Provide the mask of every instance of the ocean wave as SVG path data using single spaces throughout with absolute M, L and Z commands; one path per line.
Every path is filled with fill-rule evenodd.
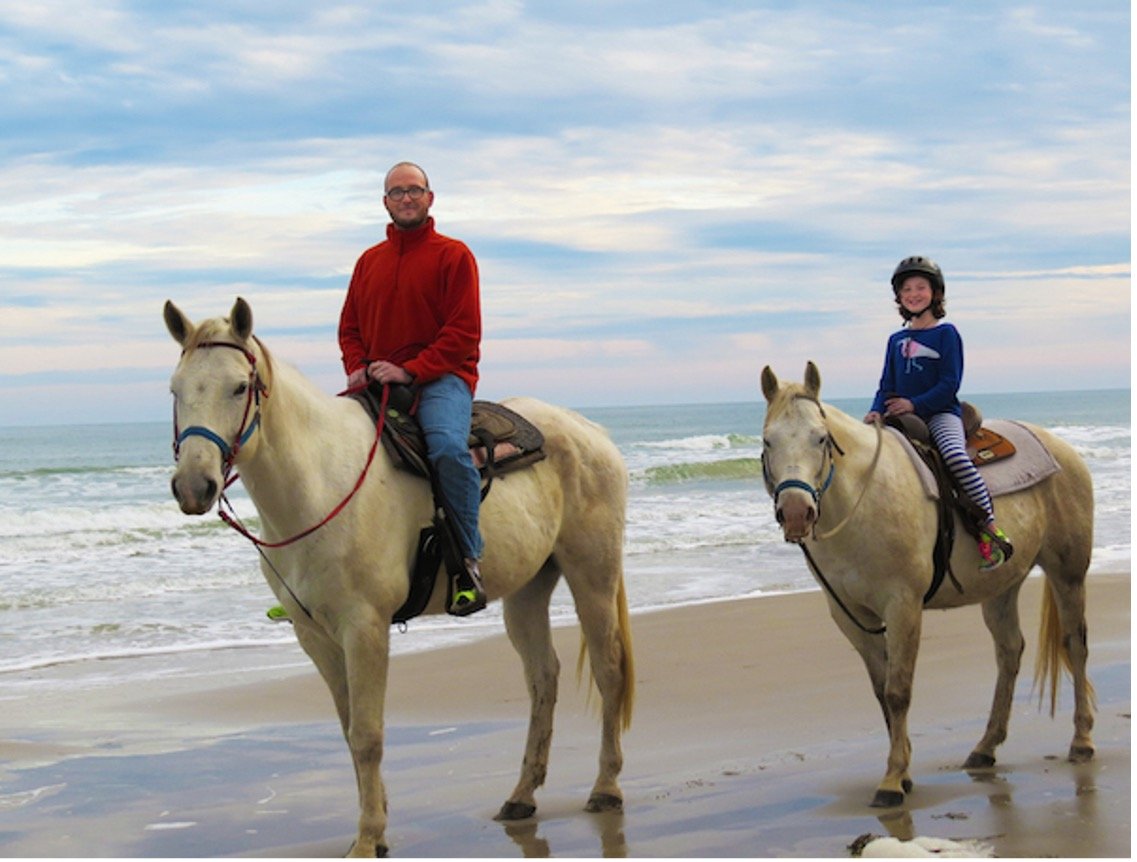
M 761 442 L 761 437 L 757 436 L 734 433 L 708 434 L 655 441 L 636 442 L 633 446 L 648 449 L 657 449 L 687 451 L 706 451 L 757 447 Z
M 652 466 L 633 473 L 633 480 L 640 478 L 648 485 L 670 485 L 689 482 L 716 481 L 729 481 L 761 479 L 762 469 L 760 457 L 744 457 L 712 461 L 690 462 Z
M 160 477 L 164 483 L 172 473 L 172 465 L 159 466 L 130 464 L 114 465 L 79 465 L 45 466 L 26 469 L 16 469 L 0 470 L 0 481 L 31 481 L 57 477 L 71 477 L 79 475 L 92 475 L 96 480 L 117 474 L 132 477 Z

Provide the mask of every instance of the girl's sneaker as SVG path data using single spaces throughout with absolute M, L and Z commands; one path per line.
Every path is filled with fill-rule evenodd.
M 978 548 L 981 559 L 979 570 L 984 572 L 993 571 L 1010 559 L 1013 553 L 1013 546 L 1001 529 L 995 528 L 994 532 L 981 531 L 979 539 Z

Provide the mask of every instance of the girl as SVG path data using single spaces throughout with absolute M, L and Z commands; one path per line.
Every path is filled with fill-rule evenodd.
M 980 534 L 979 549 L 982 571 L 992 571 L 1012 556 L 1013 546 L 995 522 L 993 506 L 986 484 L 967 454 L 961 406 L 957 396 L 963 372 L 963 346 L 959 333 L 952 324 L 939 322 L 945 315 L 945 283 L 939 266 L 928 257 L 912 256 L 901 261 L 891 277 L 894 297 L 906 325 L 890 337 L 879 386 L 872 407 L 863 420 L 869 425 L 889 416 L 914 413 L 926 422 L 932 438 L 946 465 L 967 494 L 988 516 Z

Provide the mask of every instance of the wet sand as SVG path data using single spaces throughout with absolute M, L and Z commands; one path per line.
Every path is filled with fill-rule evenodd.
M 993 647 L 976 608 L 927 613 L 910 720 L 915 790 L 902 809 L 880 810 L 868 806 L 885 766 L 886 732 L 860 660 L 831 623 L 820 592 L 730 601 L 635 615 L 632 620 L 637 664 L 637 702 L 633 726 L 625 737 L 624 813 L 592 816 L 582 810 L 595 774 L 599 729 L 594 710 L 572 676 L 579 632 L 574 625 L 555 632 L 564 669 L 549 774 L 535 818 L 509 825 L 491 819 L 517 780 L 528 706 L 518 661 L 503 635 L 463 647 L 399 656 L 392 661 L 384 768 L 390 807 L 388 839 L 393 856 L 845 857 L 850 843 L 862 833 L 979 841 L 1002 857 L 1127 857 L 1131 855 L 1131 605 L 1129 575 L 1092 575 L 1089 587 L 1090 672 L 1098 694 L 1095 761 L 1075 766 L 1064 759 L 1072 734 L 1072 693 L 1066 681 L 1054 720 L 1030 694 L 1041 580 L 1029 579 L 1021 603 L 1027 646 L 1009 734 L 995 769 L 968 773 L 959 766 L 982 734 L 994 681 Z M 153 673 L 145 685 L 116 683 L 116 662 L 99 663 L 104 683 L 92 691 L 57 686 L 74 668 L 41 671 L 51 687 L 32 697 L 0 696 L 0 855 L 11 857 L 341 856 L 355 835 L 356 799 L 350 761 L 323 684 L 298 648 L 224 651 L 203 656 L 198 674 L 172 673 L 165 658 L 139 659 Z

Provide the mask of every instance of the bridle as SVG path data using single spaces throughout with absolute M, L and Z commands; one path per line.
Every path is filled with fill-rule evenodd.
M 785 490 L 796 489 L 805 491 L 811 498 L 820 518 L 822 497 L 832 484 L 836 470 L 836 462 L 833 451 L 843 456 L 844 452 L 826 426 L 826 435 L 822 444 L 824 449 L 823 456 L 829 463 L 829 468 L 826 472 L 823 467 L 819 474 L 824 473 L 826 478 L 818 485 L 814 485 L 804 480 L 795 478 L 787 479 L 775 485 L 771 473 L 764 449 L 761 457 L 764 481 L 776 508 L 780 494 Z M 794 400 L 807 400 L 816 405 L 820 411 L 822 419 L 826 418 L 824 409 L 818 399 L 808 395 L 800 394 L 794 396 Z
M 221 451 L 223 488 L 218 500 L 218 515 L 224 522 L 260 548 L 277 548 L 289 545 L 309 535 L 328 523 L 342 511 L 362 485 L 374 459 L 383 430 L 389 389 L 384 385 L 376 428 L 376 432 L 364 467 L 355 484 L 342 501 L 325 517 L 317 523 L 286 539 L 270 542 L 257 537 L 239 521 L 225 491 L 241 477 L 231 470 L 238 453 L 260 426 L 261 394 L 267 399 L 269 390 L 262 380 L 257 369 L 255 354 L 241 345 L 223 341 L 207 341 L 196 345 L 196 349 L 219 347 L 235 349 L 243 354 L 249 363 L 250 371 L 245 408 L 240 427 L 233 442 L 228 444 L 217 432 L 204 426 L 190 426 L 179 433 L 177 425 L 176 403 L 174 413 L 174 457 L 177 462 L 181 443 L 189 437 L 200 436 L 214 443 Z
M 814 523 L 813 540 L 819 541 L 831 538 L 845 528 L 865 498 L 881 454 L 883 441 L 883 433 L 881 423 L 876 421 L 875 426 L 877 437 L 874 455 L 863 482 L 859 496 L 844 518 L 834 527 L 823 533 L 817 533 L 816 526 L 820 522 L 822 497 L 832 484 L 836 473 L 836 462 L 834 451 L 842 457 L 846 454 L 826 426 L 826 436 L 823 442 L 824 454 L 830 465 L 823 482 L 818 487 L 799 479 L 787 479 L 774 486 L 764 450 L 762 456 L 763 474 L 767 489 L 773 498 L 776 507 L 779 494 L 783 491 L 792 488 L 803 490 L 809 494 L 817 510 L 817 518 Z M 818 399 L 808 395 L 799 394 L 794 396 L 795 400 L 807 400 L 817 406 L 823 420 L 827 418 L 823 407 Z
M 246 394 L 246 403 L 240 427 L 232 444 L 228 443 L 212 429 L 199 425 L 191 426 L 179 432 L 177 418 L 176 401 L 174 407 L 174 437 L 173 450 L 175 463 L 179 458 L 181 444 L 190 437 L 200 436 L 215 444 L 220 449 L 222 457 L 222 474 L 227 480 L 239 450 L 246 444 L 260 425 L 260 410 L 262 393 L 266 399 L 269 393 L 256 367 L 256 355 L 243 346 L 231 342 L 217 341 L 207 341 L 195 346 L 199 348 L 225 347 L 241 352 L 249 362 L 250 370 Z M 226 488 L 232 482 L 226 481 Z
M 816 528 L 821 519 L 821 500 L 826 490 L 832 485 L 836 470 L 835 452 L 843 457 L 845 453 L 826 426 L 826 436 L 823 442 L 824 455 L 830 462 L 826 477 L 819 487 L 799 479 L 787 479 L 775 486 L 763 451 L 762 459 L 764 480 L 776 507 L 779 494 L 783 491 L 792 488 L 803 490 L 809 494 L 817 511 L 812 537 L 814 541 L 826 540 L 838 534 L 850 522 L 866 495 L 881 454 L 883 439 L 882 425 L 879 421 L 875 423 L 877 442 L 873 458 L 857 499 L 843 519 L 834 527 L 819 535 Z M 870 628 L 861 623 L 844 603 L 820 570 L 803 539 L 798 539 L 795 543 L 800 547 L 811 570 L 836 604 L 857 627 L 868 634 L 884 634 L 884 626 Z M 827 418 L 823 407 L 818 399 L 808 395 L 798 394 L 793 398 L 812 402 L 818 407 L 823 421 Z

